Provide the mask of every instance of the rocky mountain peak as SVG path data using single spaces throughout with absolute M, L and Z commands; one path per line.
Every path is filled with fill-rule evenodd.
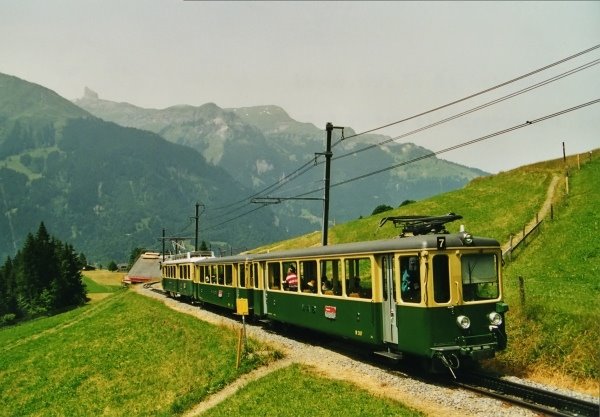
M 100 98 L 99 97 L 98 93 L 92 90 L 86 86 L 85 88 L 84 86 L 84 93 L 82 99 L 94 100 L 98 100 Z

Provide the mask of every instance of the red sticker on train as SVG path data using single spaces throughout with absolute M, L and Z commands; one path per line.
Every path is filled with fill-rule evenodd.
M 324 309 L 325 317 L 331 319 L 335 319 L 336 317 L 336 310 L 337 310 L 335 306 L 325 306 L 325 311 Z

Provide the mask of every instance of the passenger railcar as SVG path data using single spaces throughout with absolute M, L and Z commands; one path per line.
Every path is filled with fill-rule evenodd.
M 367 345 L 377 354 L 397 359 L 405 355 L 426 359 L 428 364 L 437 369 L 441 363 L 451 370 L 458 367 L 462 359 L 475 361 L 490 357 L 506 347 L 505 317 L 508 307 L 503 301 L 500 244 L 495 240 L 461 232 L 453 234 L 441 233 L 384 240 L 351 243 L 259 254 L 213 257 L 185 258 L 163 262 L 163 288 L 171 294 L 181 294 L 196 300 L 234 310 L 238 298 L 247 298 L 250 312 L 254 317 L 310 329 Z M 190 268 L 188 272 L 172 277 L 173 266 Z

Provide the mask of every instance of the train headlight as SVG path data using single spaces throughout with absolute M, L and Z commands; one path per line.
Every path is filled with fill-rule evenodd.
M 458 316 L 456 320 L 458 326 L 462 328 L 463 329 L 467 329 L 469 328 L 471 323 L 469 318 L 466 316 L 460 315 L 462 316 Z
M 490 324 L 494 326 L 498 326 L 502 324 L 502 317 L 499 313 L 495 312 L 491 312 L 493 313 L 488 314 L 488 318 L 490 322 Z

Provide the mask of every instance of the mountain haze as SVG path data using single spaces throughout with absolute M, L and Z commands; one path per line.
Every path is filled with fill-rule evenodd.
M 221 206 L 231 201 L 231 196 L 247 195 L 250 191 L 242 186 L 219 167 L 206 163 L 202 156 L 189 148 L 166 141 L 155 133 L 121 126 L 97 118 L 46 88 L 8 75 L 0 74 L 0 230 L 4 238 L 0 243 L 0 256 L 13 256 L 29 232 L 34 232 L 42 220 L 53 235 L 72 244 L 79 251 L 83 251 L 92 262 L 127 261 L 131 249 L 136 246 L 160 248 L 159 237 L 164 227 L 168 235 L 193 236 L 194 228 L 190 218 L 194 213 L 194 205 L 198 200 L 208 207 Z M 226 242 L 238 249 L 255 245 L 259 241 L 267 242 L 285 235 L 271 225 L 275 220 L 267 208 L 249 216 L 234 228 L 216 228 L 199 238 L 217 242 Z
M 222 168 L 243 185 L 264 196 L 322 198 L 324 172 L 323 157 L 319 156 L 320 165 L 314 166 L 315 153 L 324 153 L 326 133 L 312 124 L 295 121 L 279 106 L 262 106 L 226 109 L 210 103 L 199 106 L 181 105 L 160 109 L 145 109 L 126 103 L 118 103 L 100 99 L 96 93 L 86 89 L 86 95 L 74 102 L 96 116 L 126 126 L 150 130 L 173 142 L 192 147 L 202 154 L 208 164 Z M 474 178 L 487 173 L 433 157 L 368 176 L 372 172 L 431 154 L 429 150 L 410 143 L 397 143 L 386 136 L 371 134 L 341 141 L 341 131 L 333 130 L 334 142 L 331 176 L 330 220 L 340 222 L 370 214 L 379 203 L 396 206 L 405 200 L 416 200 L 462 187 Z M 289 234 L 298 234 L 320 229 L 322 202 L 287 201 L 273 208 L 280 224 L 284 223 Z M 305 165 L 297 179 L 262 192 L 265 188 L 274 184 Z M 344 128 L 345 137 L 355 134 L 351 128 Z M 385 141 L 386 145 L 374 146 L 365 152 L 361 149 Z M 352 180 L 363 175 L 364 179 Z

